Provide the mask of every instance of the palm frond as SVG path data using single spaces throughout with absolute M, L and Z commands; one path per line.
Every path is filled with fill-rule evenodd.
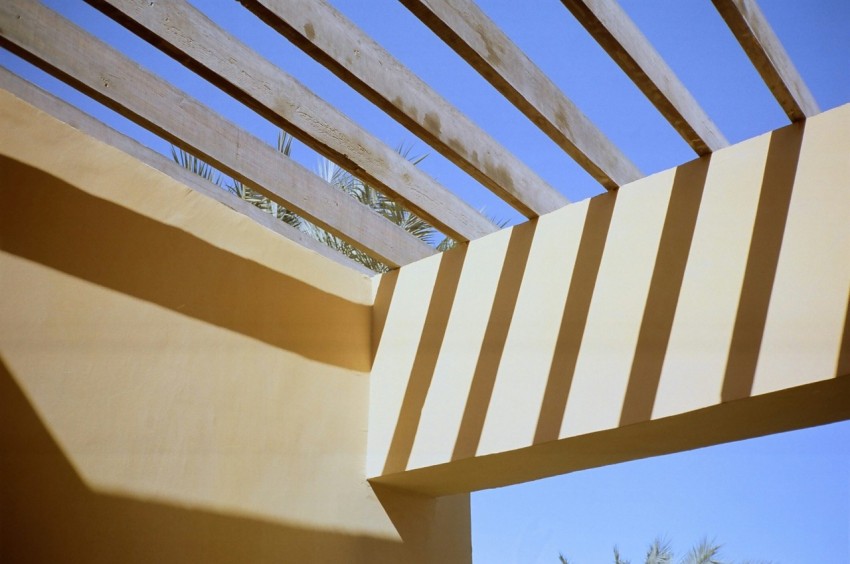
M 693 547 L 687 555 L 682 559 L 681 564 L 723 564 L 719 557 L 721 546 L 712 540 L 710 542 L 707 538 L 703 538 L 700 543 Z
M 614 564 L 630 564 L 630 561 L 622 559 L 619 550 L 616 544 L 613 548 L 614 556 Z
M 646 560 L 646 564 L 671 564 L 673 559 L 673 554 L 670 542 L 658 536 L 653 542 L 647 551 Z
M 204 161 L 190 153 L 171 144 L 171 151 L 172 159 L 183 168 L 193 173 L 218 186 L 222 186 L 222 176 L 216 169 Z

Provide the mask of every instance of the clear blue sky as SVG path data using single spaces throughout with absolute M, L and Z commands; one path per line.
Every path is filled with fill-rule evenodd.
M 850 426 L 849 422 L 589 471 L 473 495 L 473 542 L 475 563 L 556 562 L 559 550 L 578 563 L 608 562 L 616 542 L 625 556 L 639 562 L 647 545 L 656 535 L 668 535 L 681 554 L 703 536 L 715 537 L 726 546 L 725 555 L 736 560 L 753 559 L 802 564 L 850 562 Z M 694 154 L 557 0 L 479 0 L 483 9 L 645 173 L 657 172 L 693 158 Z M 395 0 L 332 0 L 333 4 L 572 201 L 580 200 L 602 192 L 597 184 Z M 737 142 L 784 125 L 788 122 L 708 0 L 627 0 L 622 4 L 730 141 Z M 415 143 L 414 153 L 429 155 L 421 167 L 487 214 L 516 223 L 521 217 L 325 70 L 230 0 L 196 1 L 211 17 L 392 146 Z M 762 8 L 823 110 L 850 102 L 850 0 L 761 0 Z M 47 3 L 262 138 L 274 143 L 277 129 L 77 0 L 54 0 Z M 168 145 L 1 50 L 0 63 L 154 148 L 167 153 Z M 296 143 L 293 156 L 311 170 L 317 166 L 316 154 Z

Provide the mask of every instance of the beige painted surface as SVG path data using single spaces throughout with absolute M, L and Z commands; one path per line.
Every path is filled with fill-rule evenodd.
M 369 488 L 365 468 L 372 289 L 369 279 L 284 239 L 132 158 L 59 122 L 6 93 L 0 91 L 0 215 L 0 513 L 0 550 L 4 561 L 155 562 L 382 562 L 469 561 L 469 496 L 436 499 Z
M 850 361 L 848 301 L 850 289 L 850 106 L 845 106 L 630 184 L 618 191 L 549 214 L 532 223 L 473 242 L 456 260 L 455 275 L 434 286 L 451 254 L 400 269 L 372 373 L 368 472 L 378 482 L 435 494 L 492 487 L 605 464 L 850 418 Z M 410 311 L 413 296 L 431 297 Z M 445 334 L 445 340 L 423 339 L 429 333 Z

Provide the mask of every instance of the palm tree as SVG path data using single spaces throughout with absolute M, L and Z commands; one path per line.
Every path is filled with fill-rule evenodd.
M 326 230 L 311 223 L 294 212 L 264 196 L 259 192 L 237 180 L 232 180 L 232 184 L 226 185 L 221 174 L 207 163 L 185 151 L 171 146 L 172 158 L 181 166 L 220 186 L 288 224 L 299 229 L 342 254 L 376 272 L 387 272 L 389 267 Z M 405 230 L 440 251 L 447 250 L 455 246 L 455 242 L 447 237 L 439 238 L 440 234 L 435 228 L 408 210 L 402 205 L 386 196 L 370 185 L 326 159 L 319 161 L 318 174 L 326 181 Z M 277 150 L 284 155 L 290 156 L 293 138 L 286 132 L 280 131 L 277 142 Z M 396 150 L 415 165 L 419 164 L 427 155 L 410 157 L 410 148 L 402 145 Z
M 696 545 L 680 560 L 678 564 L 725 564 L 718 558 L 722 546 L 705 538 Z M 656 538 L 649 546 L 644 560 L 645 564 L 673 564 L 675 556 L 670 542 L 661 538 Z M 617 545 L 613 548 L 614 558 L 614 564 L 630 564 L 630 561 L 622 558 Z M 571 564 L 563 554 L 559 554 L 560 564 Z

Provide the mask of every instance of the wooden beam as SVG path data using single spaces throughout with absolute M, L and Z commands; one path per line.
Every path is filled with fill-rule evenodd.
M 530 59 L 470 0 L 399 0 L 403 4 L 475 69 L 590 174 L 607 189 L 613 189 L 642 177 L 638 168 L 591 123 L 586 117 Z
M 395 119 L 524 215 L 533 218 L 567 205 L 568 200 L 420 79 L 362 31 L 323 0 L 239 0 L 251 11 Z
M 390 148 L 273 64 L 227 33 L 184 0 L 159 0 L 155 2 L 140 0 L 88 0 L 89 3 L 294 136 L 312 148 L 386 194 L 399 200 L 409 209 L 448 235 L 460 241 L 471 240 L 499 230 L 492 222 Z
M 708 117 L 690 93 L 615 0 L 561 0 L 566 7 L 649 99 L 698 155 L 704 155 L 727 146 L 728 142 Z
M 725 21 L 763 79 L 792 122 L 799 121 L 820 113 L 818 105 L 755 1 L 756 0 L 712 0 L 714 5 Z
M 281 236 L 342 265 L 367 275 L 375 275 L 373 271 L 333 250 L 302 231 L 277 219 L 248 202 L 191 172 L 167 157 L 145 146 L 108 126 L 91 116 L 0 66 L 0 87 L 56 119 L 98 140 L 127 154 L 153 168 L 158 170 L 191 189 L 217 201 Z
M 152 74 L 44 6 L 27 0 L 6 0 L 0 4 L 0 44 L 174 144 L 197 155 L 226 173 L 258 190 L 391 266 L 399 266 L 433 254 L 434 250 L 402 229 L 328 184 L 267 144 L 223 118 L 201 103 Z

